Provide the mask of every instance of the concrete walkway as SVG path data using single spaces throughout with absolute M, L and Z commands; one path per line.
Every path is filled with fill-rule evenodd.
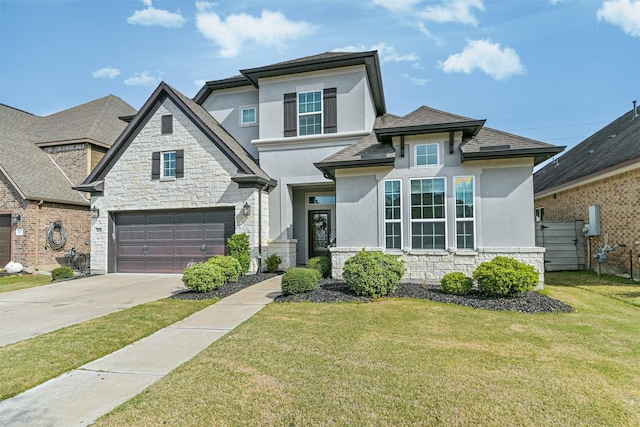
M 281 280 L 278 276 L 244 289 L 180 321 L 118 351 L 73 370 L 10 399 L 0 402 L 0 426 L 84 426 L 92 424 L 95 420 L 141 392 L 180 365 L 192 358 L 215 341 L 259 311 L 280 294 Z
M 31 338 L 54 330 L 138 305 L 170 296 L 185 289 L 179 274 L 108 274 L 67 281 L 15 291 L 0 293 L 0 346 Z

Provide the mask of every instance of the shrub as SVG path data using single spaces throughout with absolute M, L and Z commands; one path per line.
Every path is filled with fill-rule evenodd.
M 209 259 L 206 263 L 217 266 L 221 271 L 225 279 L 225 283 L 230 283 L 237 282 L 239 278 L 242 268 L 238 260 L 231 256 L 226 256 L 218 255 Z
M 497 296 L 502 297 L 515 295 L 519 293 L 532 290 L 538 284 L 538 275 L 533 266 L 522 263 L 512 258 L 502 256 L 498 256 L 491 261 L 481 263 L 473 273 L 473 277 L 482 293 L 488 296 Z
M 240 263 L 241 267 L 240 275 L 246 274 L 249 270 L 251 259 L 249 239 L 248 235 L 245 232 L 240 234 L 235 234 L 228 238 L 227 241 L 228 255 L 233 257 Z
M 186 287 L 196 292 L 200 292 L 201 293 L 213 291 L 225 283 L 225 276 L 222 268 L 213 263 L 205 262 L 188 267 L 184 270 L 182 280 Z
M 52 280 L 60 280 L 70 278 L 74 276 L 73 270 L 69 267 L 65 266 L 61 266 L 52 270 Z
M 292 268 L 285 273 L 282 277 L 281 287 L 283 296 L 298 294 L 311 291 L 318 288 L 318 283 L 321 278 L 320 274 L 317 270 L 308 268 Z
M 405 270 L 403 261 L 398 260 L 395 256 L 390 255 L 386 255 L 380 252 L 366 252 L 363 250 L 347 260 L 344 265 L 343 276 L 350 289 L 358 295 L 362 295 L 372 297 L 377 297 L 393 293 L 402 279 Z
M 268 257 L 267 257 L 266 261 L 267 271 L 271 273 L 275 272 L 277 271 L 279 266 L 282 261 L 282 258 L 276 254 L 273 254 Z
M 441 280 L 440 283 L 442 292 L 447 294 L 462 295 L 467 295 L 471 290 L 473 286 L 473 279 L 467 276 L 461 272 L 454 272 L 446 274 Z
M 331 273 L 331 262 L 330 258 L 326 257 L 314 257 L 309 259 L 307 264 L 307 268 L 312 268 L 318 270 L 321 274 L 323 278 L 329 277 Z

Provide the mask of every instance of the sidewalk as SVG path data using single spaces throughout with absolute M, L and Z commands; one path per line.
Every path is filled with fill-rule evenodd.
M 242 290 L 190 316 L 139 341 L 51 380 L 10 399 L 0 402 L 0 425 L 13 426 L 84 426 L 92 424 L 95 420 L 141 392 L 180 365 L 192 358 L 215 341 L 259 311 L 280 294 L 281 277 L 277 276 Z

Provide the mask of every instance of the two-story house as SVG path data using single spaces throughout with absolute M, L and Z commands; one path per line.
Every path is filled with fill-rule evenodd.
M 484 127 L 484 122 L 422 107 L 404 117 L 387 114 L 377 51 L 357 53 L 328 53 L 241 71 L 239 76 L 207 82 L 192 100 L 162 82 L 81 188 L 92 192 L 92 206 L 101 211 L 92 228 L 92 271 L 181 271 L 187 263 L 224 252 L 224 239 L 234 232 L 247 232 L 256 255 L 280 254 L 285 268 L 306 263 L 309 257 L 331 253 L 335 276 L 340 277 L 345 259 L 363 248 L 387 251 L 401 256 L 407 263 L 409 278 L 435 280 L 451 270 L 470 272 L 478 263 L 504 253 L 533 264 L 542 272 L 542 250 L 534 246 L 532 167 L 563 149 Z

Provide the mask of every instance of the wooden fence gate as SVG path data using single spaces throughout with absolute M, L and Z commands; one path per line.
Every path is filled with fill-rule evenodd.
M 585 270 L 585 248 L 583 228 L 584 224 L 583 220 L 576 220 L 574 221 L 541 221 L 535 223 L 535 236 L 536 246 L 543 247 L 546 249 L 545 256 L 545 271 Z

